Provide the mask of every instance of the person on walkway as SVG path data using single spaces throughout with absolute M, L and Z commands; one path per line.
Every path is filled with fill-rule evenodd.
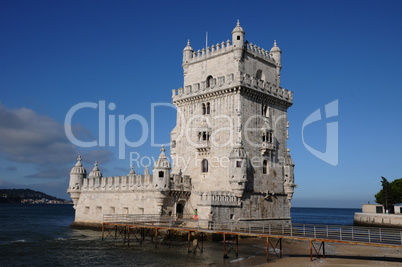
M 198 212 L 196 208 L 194 211 L 194 220 L 197 220 L 198 218 Z
M 211 212 L 208 214 L 208 229 L 211 229 L 212 231 L 213 227 L 213 211 L 209 211 Z

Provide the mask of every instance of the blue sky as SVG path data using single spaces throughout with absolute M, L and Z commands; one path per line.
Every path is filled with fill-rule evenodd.
M 66 137 L 63 126 L 66 114 L 74 105 L 84 102 L 115 104 L 115 110 L 106 109 L 106 116 L 129 116 L 136 113 L 144 118 L 151 128 L 151 103 L 170 103 L 172 89 L 181 87 L 183 82 L 182 51 L 189 39 L 194 50 L 203 49 L 207 30 L 209 45 L 228 40 L 238 18 L 246 34 L 246 40 L 269 50 L 276 39 L 282 52 L 281 86 L 294 92 L 294 104 L 288 111 L 290 124 L 288 145 L 295 163 L 295 178 L 298 185 L 292 202 L 294 206 L 329 207 L 360 207 L 361 203 L 373 202 L 375 193 L 380 189 L 381 175 L 391 180 L 402 177 L 401 107 L 402 87 L 401 1 L 219 1 L 204 1 L 199 3 L 186 1 L 0 1 L 0 187 L 19 188 L 28 187 L 65 198 L 70 169 L 75 164 L 77 155 L 82 153 L 87 171 L 91 171 L 94 160 L 98 160 L 104 176 L 128 174 L 129 170 L 129 152 L 136 152 L 143 156 L 158 157 L 160 148 L 151 145 L 151 135 L 141 147 L 127 149 L 124 160 L 118 160 L 118 147 L 111 147 L 107 141 L 105 147 L 83 148 L 74 146 Z M 339 122 L 339 164 L 333 166 L 317 158 L 307 150 L 302 141 L 302 124 L 309 115 L 334 100 L 338 100 L 338 116 L 322 120 L 306 127 L 304 131 L 305 142 L 316 150 L 325 151 L 326 135 L 326 122 Z M 78 111 L 73 118 L 73 132 L 83 140 L 98 140 L 98 110 L 88 108 Z M 168 143 L 175 121 L 175 111 L 168 107 L 156 107 L 155 112 L 155 143 Z M 127 124 L 126 133 L 128 140 L 139 140 L 141 126 L 137 121 Z M 142 173 L 144 168 L 136 168 L 137 172 Z

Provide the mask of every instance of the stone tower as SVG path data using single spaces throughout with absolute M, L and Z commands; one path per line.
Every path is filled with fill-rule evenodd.
M 81 156 L 78 156 L 77 162 L 70 172 L 70 178 L 69 187 L 67 191 L 70 195 L 73 201 L 74 207 L 75 209 L 77 206 L 77 204 L 80 197 L 82 184 L 83 183 L 83 179 L 86 178 L 87 173 L 81 162 Z
M 204 218 L 212 210 L 217 218 L 222 219 L 236 218 L 242 220 L 290 220 L 290 203 L 295 185 L 293 175 L 294 165 L 287 148 L 287 128 L 289 124 L 287 120 L 287 109 L 293 104 L 292 92 L 280 87 L 281 51 L 275 42 L 271 50 L 266 50 L 245 40 L 245 32 L 238 21 L 230 40 L 195 51 L 191 46 L 189 41 L 183 51 L 183 60 L 184 86 L 172 92 L 173 103 L 177 108 L 177 123 L 171 134 L 171 154 L 173 161 L 172 173 L 190 176 L 192 183 L 191 195 L 185 207 L 190 214 L 191 210 L 198 209 L 199 218 Z

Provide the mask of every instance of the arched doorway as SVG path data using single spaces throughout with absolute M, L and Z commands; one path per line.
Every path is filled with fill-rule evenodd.
M 183 214 L 184 206 L 182 203 L 177 203 L 176 208 L 176 216 L 179 218 L 183 218 Z

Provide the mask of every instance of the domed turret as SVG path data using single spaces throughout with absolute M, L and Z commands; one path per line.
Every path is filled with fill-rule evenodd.
M 80 196 L 82 183 L 83 183 L 83 179 L 86 178 L 87 173 L 81 162 L 81 156 L 78 156 L 77 162 L 73 168 L 71 169 L 70 176 L 70 180 L 69 187 L 67 191 L 72 199 L 74 204 L 74 208 L 76 208 L 77 203 Z
M 190 45 L 190 40 L 188 40 L 187 46 L 184 48 L 183 53 L 183 64 L 184 64 L 188 63 L 191 59 L 194 51 Z
M 243 48 L 244 42 L 245 32 L 241 26 L 240 27 L 239 19 L 237 22 L 237 26 L 233 29 L 232 34 L 232 42 L 234 51 L 234 55 L 236 60 L 241 60 L 243 52 Z
M 169 188 L 170 176 L 171 165 L 166 156 L 164 146 L 162 146 L 161 153 L 158 159 L 154 164 L 153 169 L 153 181 L 154 187 L 158 187 L 161 190 L 168 190 Z
M 134 176 L 135 175 L 134 166 L 133 164 L 131 168 L 131 169 L 128 175 L 130 176 Z
M 91 172 L 89 174 L 88 178 L 95 178 L 100 177 L 98 178 L 102 177 L 102 173 L 99 170 L 98 165 L 98 161 L 95 161 L 95 166 Z
M 285 157 L 285 160 L 283 168 L 284 168 L 284 191 L 287 196 L 287 201 L 289 206 L 291 206 L 290 202 L 292 198 L 294 192 L 294 188 L 298 186 L 294 183 L 294 166 L 295 166 L 291 157 L 288 149 L 287 153 Z
M 83 166 L 81 162 L 82 160 L 80 154 L 77 159 L 77 162 L 73 168 L 71 169 L 70 174 L 70 175 L 73 174 L 84 175 L 86 178 L 87 171 L 86 173 L 86 169 Z
M 242 47 L 244 43 L 244 40 L 245 32 L 241 26 L 240 25 L 239 21 L 238 19 L 236 27 L 233 29 L 232 34 L 232 42 L 235 47 Z
M 246 152 L 240 143 L 237 143 L 231 152 L 229 158 L 230 161 L 229 176 L 230 174 L 229 181 L 232 189 L 237 197 L 242 197 L 246 185 L 247 177 L 247 164 L 248 164 Z
M 281 55 L 282 51 L 280 49 L 277 45 L 276 40 L 274 42 L 274 46 L 271 48 L 270 53 L 271 56 L 280 67 L 281 65 Z

